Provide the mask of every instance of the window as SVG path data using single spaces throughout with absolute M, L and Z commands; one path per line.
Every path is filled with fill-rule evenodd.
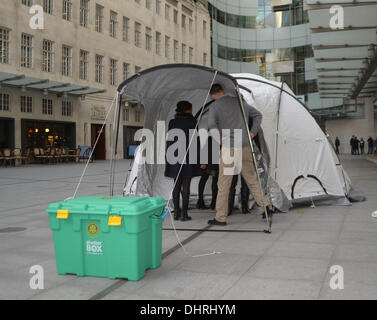
M 193 32 L 193 19 L 190 18 L 189 21 L 189 31 L 192 32 Z
M 140 122 L 141 120 L 141 111 L 136 109 L 135 110 L 135 114 L 134 112 L 135 118 L 135 122 Z
M 49 14 L 53 14 L 53 0 L 43 0 L 43 8 L 44 12 L 45 12 Z
M 9 94 L 1 94 L 0 92 L 0 111 L 9 111 L 10 102 L 10 98 Z
M 186 61 L 186 45 L 184 44 L 182 44 L 182 63 L 185 63 Z
M 72 48 L 64 45 L 62 47 L 62 75 L 67 76 L 71 76 L 72 74 Z
M 127 63 L 123 63 L 123 80 L 127 80 L 129 77 L 129 69 L 130 65 Z
M 123 17 L 123 41 L 128 42 L 129 40 L 129 33 L 130 27 L 129 22 L 129 18 L 125 17 Z
M 30 113 L 32 113 L 32 97 L 28 96 L 21 96 L 21 112 Z
M 97 55 L 96 54 L 95 61 L 95 82 L 99 83 L 103 83 L 103 56 Z
M 9 30 L 5 28 L 1 27 L 0 28 L 0 63 L 3 63 L 8 64 L 9 62 L 9 39 L 10 41 L 9 34 Z
M 84 27 L 88 27 L 89 8 L 89 0 L 80 0 L 80 25 Z
M 142 68 L 139 66 L 135 66 L 135 72 L 136 74 L 140 72 Z
M 189 63 L 192 64 L 193 62 L 194 49 L 190 47 L 189 50 Z
M 95 30 L 98 32 L 102 33 L 103 31 L 103 11 L 104 7 L 100 6 L 101 5 L 96 4 L 96 23 Z
M 203 53 L 203 65 L 206 66 L 207 64 L 207 53 Z
M 129 110 L 128 108 L 124 108 L 123 113 L 123 121 L 129 121 Z
M 203 38 L 206 38 L 207 36 L 207 22 L 205 21 L 203 21 Z
M 183 13 L 182 15 L 182 19 L 181 17 L 182 21 L 182 28 L 185 29 L 186 29 L 186 17 Z
M 165 5 L 165 19 L 169 20 L 170 19 L 169 15 L 170 17 L 170 6 L 166 4 Z
M 145 32 L 146 32 L 145 36 L 146 34 L 146 49 L 147 51 L 151 51 L 152 49 L 152 29 L 147 27 L 146 26 Z
M 173 20 L 175 24 L 178 24 L 178 10 L 174 9 L 174 13 Z
M 141 47 L 141 24 L 136 22 L 135 23 L 135 46 L 140 47 Z
M 66 116 L 68 117 L 72 116 L 72 102 L 70 101 L 62 101 L 62 116 Z
M 161 34 L 160 32 L 156 32 L 156 54 L 161 55 Z
M 89 52 L 84 50 L 80 50 L 80 66 L 79 75 L 80 79 L 84 80 L 88 80 L 88 75 L 89 57 Z
M 51 99 L 42 99 L 42 112 L 43 114 L 52 115 L 53 113 L 52 111 L 53 107 L 53 103 Z
M 156 12 L 159 16 L 161 13 L 161 0 L 156 0 Z
M 113 11 L 110 11 L 110 36 L 116 38 L 117 34 L 117 13 Z
M 33 50 L 32 43 L 33 38 L 31 35 L 25 34 L 23 33 L 21 37 L 21 67 L 30 68 L 32 68 L 33 53 L 32 50 Z
M 151 0 L 145 0 L 146 2 L 146 7 L 147 9 L 151 9 Z
M 48 40 L 43 40 L 43 45 L 42 64 L 42 71 L 47 72 L 53 72 L 54 58 L 54 52 L 53 47 L 54 45 L 52 41 Z
M 165 36 L 165 57 L 168 58 L 169 58 L 170 54 L 170 38 L 167 36 Z
M 110 59 L 110 84 L 112 85 L 116 85 L 117 83 L 117 60 L 113 59 Z
M 174 56 L 174 61 L 176 61 L 177 63 L 178 59 L 178 41 L 176 40 L 174 40 L 174 54 L 173 58 Z
M 63 0 L 63 12 L 62 17 L 64 20 L 71 21 L 72 19 L 72 4 L 71 0 Z
M 22 0 L 22 4 L 27 6 L 31 7 L 33 3 L 32 4 L 32 0 Z

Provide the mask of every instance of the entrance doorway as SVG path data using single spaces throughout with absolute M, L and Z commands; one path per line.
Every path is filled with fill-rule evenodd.
M 0 150 L 4 148 L 14 149 L 14 119 L 2 118 L 0 118 Z
M 104 127 L 101 134 L 101 129 L 102 125 L 100 124 L 92 124 L 91 127 L 91 144 L 93 148 L 95 146 L 94 145 L 99 135 L 101 135 L 100 136 L 93 154 L 93 159 L 96 160 L 106 160 L 106 148 L 105 129 L 105 125 Z

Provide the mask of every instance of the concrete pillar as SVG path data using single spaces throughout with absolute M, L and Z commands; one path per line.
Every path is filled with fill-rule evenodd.
M 14 141 L 15 145 L 13 146 L 16 148 L 21 148 L 21 135 L 23 134 L 21 128 L 21 119 L 17 118 L 15 118 L 14 125 L 14 133 L 15 131 Z
M 375 126 L 374 111 L 374 99 L 373 97 L 371 98 L 365 98 L 364 102 L 365 104 L 365 114 L 366 124 L 368 132 L 368 137 L 371 136 L 374 138 L 377 138 L 375 137 L 374 137 L 376 130 Z

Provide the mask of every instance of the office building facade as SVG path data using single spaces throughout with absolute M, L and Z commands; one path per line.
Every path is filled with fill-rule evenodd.
M 210 66 L 210 43 L 209 16 L 207 8 L 203 3 L 191 0 L 54 0 L 0 0 L 0 109 L 0 148 L 40 148 L 59 147 L 74 148 L 80 145 L 94 146 L 118 86 L 121 82 L 144 69 L 161 64 L 184 62 Z M 129 146 L 136 143 L 133 139 L 134 131 L 143 126 L 144 112 L 139 104 L 129 103 L 122 107 L 119 156 L 127 156 Z M 102 134 L 99 138 L 95 159 L 109 159 L 113 115 L 109 114 Z M 41 21 L 42 16 L 43 26 L 39 29 Z

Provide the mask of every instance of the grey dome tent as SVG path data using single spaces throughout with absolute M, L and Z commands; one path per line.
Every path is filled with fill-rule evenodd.
M 144 128 L 152 130 L 156 137 L 154 158 L 163 155 L 165 151 L 164 147 L 165 134 L 158 135 L 158 120 L 167 122 L 174 117 L 176 103 L 181 100 L 189 100 L 193 105 L 193 113 L 201 114 L 199 128 L 206 128 L 206 110 L 201 109 L 210 100 L 208 93 L 212 83 L 221 83 L 228 93 L 238 96 L 239 91 L 245 100 L 262 112 L 263 116 L 260 150 L 256 148 L 256 155 L 262 186 L 274 207 L 281 211 L 287 211 L 293 204 L 311 201 L 327 201 L 331 203 L 348 205 L 352 190 L 350 179 L 342 167 L 332 147 L 312 116 L 295 96 L 286 84 L 272 82 L 251 74 L 239 74 L 231 75 L 202 66 L 185 64 L 170 64 L 151 68 L 143 71 L 122 83 L 118 88 L 119 98 L 118 105 L 129 99 L 135 99 L 143 105 L 145 110 L 145 119 Z M 124 188 L 124 195 L 138 195 L 161 196 L 168 200 L 173 186 L 173 180 L 164 177 L 164 164 L 156 164 L 140 163 L 143 152 L 143 143 L 138 148 Z M 198 177 L 192 180 L 192 197 L 196 196 Z M 364 196 L 360 195 L 354 200 L 362 200 Z M 242 112 L 240 109 L 233 112 Z

